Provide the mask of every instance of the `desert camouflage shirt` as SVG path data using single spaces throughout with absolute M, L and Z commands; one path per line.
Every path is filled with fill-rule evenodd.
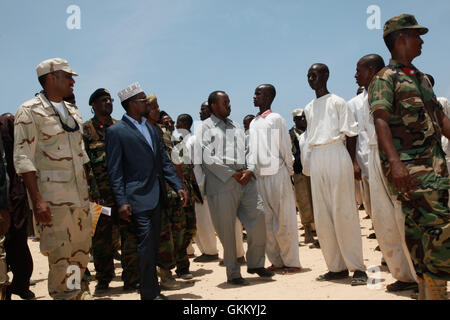
M 62 120 L 55 109 L 45 96 L 41 93 L 36 97 L 24 103 L 17 111 L 15 117 L 14 140 L 14 165 L 18 175 L 29 172 L 36 172 L 38 186 L 41 196 L 52 207 L 83 207 L 89 205 L 89 199 L 88 188 L 84 165 L 90 161 L 86 153 L 82 137 L 82 121 L 80 113 L 74 105 L 64 102 L 68 115 L 66 119 Z M 80 128 L 71 133 L 63 129 L 62 121 L 69 121 L 73 122 L 74 119 Z
M 106 155 L 106 143 L 105 136 L 107 128 L 118 121 L 112 118 L 109 124 L 104 124 L 95 117 L 83 124 L 83 135 L 86 151 L 90 159 L 90 162 L 87 169 L 92 171 L 88 175 L 89 191 L 92 199 L 100 199 L 100 204 L 105 206 L 112 207 L 116 205 L 110 184 L 107 170 Z
M 383 110 L 390 114 L 389 125 L 395 147 L 402 161 L 406 166 L 413 180 L 414 191 L 421 192 L 448 189 L 450 186 L 444 153 L 441 144 L 441 131 L 436 113 L 442 107 L 437 100 L 430 83 L 427 77 L 413 66 L 406 67 L 391 59 L 389 66 L 380 71 L 374 78 L 369 87 L 369 101 L 372 113 L 378 110 Z M 390 182 L 392 178 L 389 162 L 380 149 L 380 156 L 385 174 Z M 391 191 L 396 195 L 397 192 L 391 183 Z

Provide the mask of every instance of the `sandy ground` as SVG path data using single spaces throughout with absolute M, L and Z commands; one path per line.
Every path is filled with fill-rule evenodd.
M 299 252 L 303 271 L 296 274 L 277 274 L 270 280 L 265 280 L 246 272 L 246 266 L 242 266 L 242 276 L 250 281 L 250 286 L 234 286 L 226 283 L 225 268 L 220 266 L 218 262 L 196 263 L 191 260 L 190 269 L 195 278 L 189 281 L 179 280 L 182 284 L 182 289 L 174 291 L 163 291 L 162 293 L 172 300 L 327 300 L 411 300 L 412 291 L 406 291 L 398 293 L 386 293 L 386 285 L 394 281 L 387 268 L 381 265 L 381 252 L 373 250 L 378 246 L 377 240 L 368 239 L 367 236 L 372 233 L 370 220 L 362 219 L 365 215 L 364 210 L 360 212 L 364 259 L 372 285 L 352 287 L 349 279 L 332 282 L 319 282 L 315 280 L 317 276 L 327 271 L 325 263 L 320 249 L 311 249 L 304 242 L 303 231 L 299 229 Z M 48 293 L 47 285 L 48 265 L 47 258 L 39 252 L 39 242 L 29 240 L 29 244 L 34 260 L 34 269 L 32 277 L 37 283 L 29 288 L 35 293 L 38 300 L 46 300 L 51 299 Z M 116 276 L 110 284 L 110 290 L 100 295 L 95 294 L 96 280 L 90 282 L 90 289 L 94 299 L 109 300 L 138 300 L 140 295 L 136 292 L 132 293 L 125 293 L 122 288 L 123 284 L 120 278 L 121 268 L 119 261 L 115 261 L 116 271 Z M 94 277 L 95 270 L 92 262 L 87 266 Z M 200 256 L 200 252 L 194 243 L 195 254 Z M 266 267 L 271 264 L 266 258 Z M 21 298 L 13 295 L 13 300 Z

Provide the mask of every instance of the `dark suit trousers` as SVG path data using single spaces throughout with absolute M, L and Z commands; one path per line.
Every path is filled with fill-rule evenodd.
M 12 271 L 13 277 L 10 287 L 14 292 L 21 293 L 29 290 L 30 280 L 33 270 L 33 260 L 27 242 L 28 237 L 27 234 L 27 222 L 26 219 L 22 226 L 18 229 L 12 224 L 6 235 L 5 247 L 6 255 L 6 261 Z M 29 218 L 32 219 L 30 214 Z
M 159 247 L 161 227 L 161 212 L 159 204 L 155 209 L 143 212 L 133 212 L 132 215 L 133 222 L 135 223 L 138 242 L 138 251 L 140 270 L 140 289 L 141 299 L 146 300 L 155 298 L 156 296 L 160 294 L 160 289 L 156 270 L 157 260 L 157 256 Z

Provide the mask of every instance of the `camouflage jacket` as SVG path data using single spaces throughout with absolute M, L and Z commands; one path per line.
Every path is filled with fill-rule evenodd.
M 100 199 L 100 204 L 105 206 L 112 207 L 116 205 L 111 187 L 110 186 L 108 174 L 107 170 L 105 136 L 107 128 L 118 121 L 113 118 L 109 124 L 102 124 L 95 116 L 91 119 L 83 124 L 83 135 L 86 151 L 90 159 L 90 163 L 88 165 L 88 177 L 89 191 L 92 199 Z
M 407 68 L 392 59 L 389 65 L 380 71 L 373 79 L 367 92 L 372 113 L 378 110 L 383 110 L 390 114 L 389 125 L 392 135 L 394 145 L 402 161 L 406 166 L 413 181 L 413 189 L 417 192 L 424 192 L 447 189 L 450 187 L 444 152 L 441 143 L 441 128 L 437 118 L 437 111 L 442 108 L 435 95 L 428 78 L 414 67 Z M 379 150 L 384 172 L 390 182 L 392 194 L 399 194 L 393 187 L 390 165 L 385 155 Z
M 63 102 L 69 114 L 65 121 L 75 120 L 80 129 L 73 132 L 64 130 L 58 113 L 45 96 L 41 93 L 36 97 L 24 103 L 17 111 L 15 117 L 14 140 L 14 164 L 17 174 L 36 172 L 39 191 L 43 199 L 52 207 L 83 207 L 89 205 L 89 195 L 84 165 L 90 161 L 86 153 L 82 137 L 82 120 L 79 110 L 71 103 Z
M 299 141 L 300 137 L 304 132 L 304 131 L 297 129 L 294 125 L 289 131 L 290 136 L 291 138 L 292 148 L 292 152 L 294 156 L 295 160 L 294 161 L 294 166 L 293 164 L 295 174 L 299 174 L 302 173 L 303 168 L 302 166 L 300 152 Z

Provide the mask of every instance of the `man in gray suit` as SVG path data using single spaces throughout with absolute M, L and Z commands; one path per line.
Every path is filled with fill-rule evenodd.
M 137 82 L 118 93 L 126 113 L 121 120 L 106 130 L 106 151 L 108 171 L 110 182 L 118 207 L 119 218 L 134 223 L 138 240 L 138 251 L 140 270 L 140 292 L 142 300 L 166 300 L 165 296 L 161 295 L 156 272 L 157 253 L 159 246 L 161 223 L 161 208 L 167 204 L 167 193 L 165 185 L 166 180 L 178 194 L 185 207 L 187 199 L 183 184 L 177 174 L 163 147 L 162 142 L 156 129 L 146 121 L 150 104 L 145 94 Z
M 253 174 L 254 166 L 247 165 L 245 150 L 245 134 L 238 124 L 228 118 L 231 111 L 229 96 L 224 91 L 215 91 L 209 95 L 208 103 L 212 116 L 203 122 L 196 134 L 199 139 L 201 149 L 203 153 L 202 167 L 205 173 L 205 190 L 211 210 L 211 217 L 214 225 L 224 249 L 224 264 L 226 268 L 228 283 L 236 285 L 246 285 L 250 283 L 241 277 L 240 267 L 237 262 L 235 231 L 236 216 L 240 219 L 247 232 L 247 240 L 248 248 L 246 256 L 248 267 L 247 272 L 253 274 L 257 273 L 260 277 L 269 278 L 275 274 L 264 268 L 266 233 L 262 198 L 258 195 L 255 178 Z

